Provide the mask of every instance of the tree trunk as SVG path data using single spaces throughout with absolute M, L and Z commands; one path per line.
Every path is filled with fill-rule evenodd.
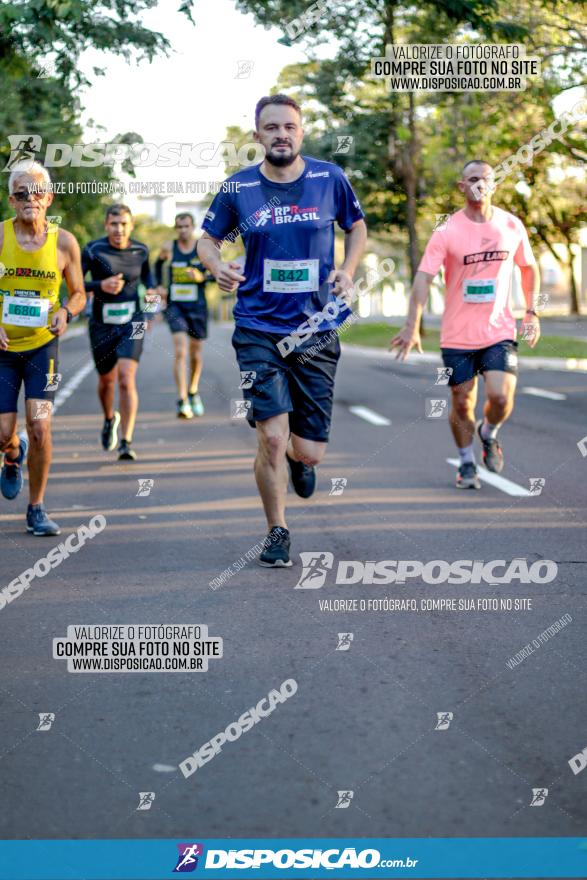
M 406 196 L 406 222 L 408 233 L 408 251 L 411 279 L 413 283 L 419 262 L 416 222 L 417 214 L 416 208 L 417 188 L 417 172 L 416 168 L 417 154 L 417 139 L 415 125 L 415 107 L 414 94 L 409 92 L 409 120 L 410 138 L 405 150 L 404 177 Z
M 568 270 L 570 286 L 570 304 L 571 314 L 576 315 L 580 315 L 581 312 L 580 307 L 578 291 L 575 277 L 573 269 L 573 255 L 569 242 L 567 242 L 567 248 L 569 256 L 568 264 Z

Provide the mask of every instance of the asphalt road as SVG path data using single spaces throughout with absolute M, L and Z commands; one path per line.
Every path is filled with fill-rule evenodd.
M 214 325 L 208 342 L 202 389 L 207 415 L 186 423 L 175 419 L 170 336 L 165 325 L 155 326 L 139 370 L 140 410 L 135 440 L 139 461 L 124 465 L 99 447 L 100 418 L 92 369 L 60 407 L 54 423 L 55 456 L 47 503 L 63 530 L 62 538 L 36 539 L 24 532 L 25 495 L 0 505 L 3 586 L 97 513 L 106 517 L 107 528 L 0 611 L 2 647 L 0 774 L 7 808 L 0 811 L 2 838 L 396 837 L 579 836 L 587 819 L 587 772 L 574 775 L 567 761 L 587 746 L 587 704 L 585 700 L 586 492 L 587 461 L 576 445 L 587 433 L 585 374 L 540 371 L 521 373 L 520 384 L 564 396 L 563 400 L 519 393 L 514 415 L 501 434 L 507 461 L 503 477 L 526 490 L 532 477 L 546 480 L 541 495 L 517 496 L 485 483 L 480 493 L 455 491 L 452 443 L 445 418 L 426 418 L 426 399 L 448 397 L 431 364 L 396 365 L 388 356 L 345 353 L 339 368 L 332 438 L 315 495 L 309 502 L 290 496 L 289 519 L 295 564 L 289 570 L 269 571 L 251 562 L 233 567 L 266 533 L 252 475 L 255 435 L 245 422 L 231 417 L 231 401 L 241 396 L 228 327 Z M 69 673 L 64 660 L 52 659 L 52 641 L 72 625 L 203 624 L 223 640 L 223 657 L 210 660 L 208 672 Z M 504 560 L 556 561 L 559 573 L 550 584 L 425 584 L 420 577 L 401 585 L 336 585 L 334 571 L 341 560 Z M 297 681 L 298 692 L 186 779 L 177 766 L 288 678 Z M 415 599 L 532 600 L 525 610 L 324 611 L 324 599 Z M 294 589 L 302 573 L 300 552 L 332 553 L 333 565 L 320 589 Z M 62 343 L 62 382 L 68 383 L 90 358 L 85 335 Z M 567 613 L 572 621 L 511 670 L 505 663 Z M 354 405 L 368 408 L 392 424 L 373 424 L 350 410 Z M 544 805 L 530 808 L 533 787 L 549 789 Z M 137 810 L 140 791 L 156 793 L 150 810 Z M 39 713 L 55 713 L 51 729 L 38 731 Z M 339 790 L 355 793 L 349 807 L 336 809 Z M 338 633 L 353 633 L 350 650 L 337 650 Z M 436 730 L 438 713 L 452 712 L 449 728 Z M 139 480 L 154 480 L 149 495 L 137 496 Z M 348 480 L 342 495 L 329 494 L 336 478 Z

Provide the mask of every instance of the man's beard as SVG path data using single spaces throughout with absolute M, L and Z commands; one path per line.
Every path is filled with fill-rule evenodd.
M 275 154 L 271 151 L 267 152 L 265 157 L 268 163 L 276 167 L 286 167 L 294 163 L 300 153 L 293 152 L 293 147 L 290 155 L 281 153 Z

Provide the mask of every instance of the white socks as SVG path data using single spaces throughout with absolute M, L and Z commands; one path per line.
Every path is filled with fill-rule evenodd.
M 468 463 L 475 464 L 474 445 L 472 442 L 469 446 L 462 448 L 458 448 L 460 460 L 461 465 Z
M 485 419 L 484 419 L 480 429 L 481 437 L 486 440 L 496 439 L 497 435 L 500 425 L 492 425 Z

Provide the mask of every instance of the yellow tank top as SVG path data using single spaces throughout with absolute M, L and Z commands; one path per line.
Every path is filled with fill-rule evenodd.
M 49 223 L 45 243 L 35 251 L 24 251 L 18 244 L 14 230 L 14 218 L 3 222 L 4 238 L 0 259 L 0 323 L 9 338 L 9 350 L 18 352 L 36 349 L 55 339 L 48 327 L 54 314 L 59 309 L 59 292 L 61 281 L 57 252 L 58 226 Z

